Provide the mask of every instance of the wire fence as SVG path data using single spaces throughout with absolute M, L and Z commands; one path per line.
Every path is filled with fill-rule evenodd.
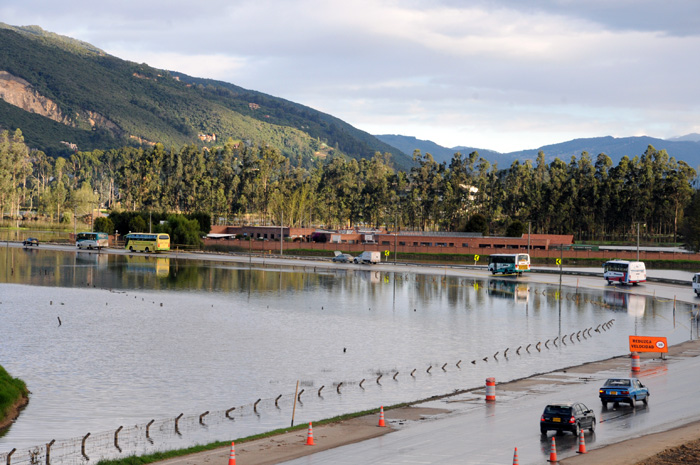
M 431 365 L 427 367 L 407 369 L 401 373 L 395 369 L 387 373 L 376 373 L 377 379 L 336 381 L 329 386 L 304 390 L 313 384 L 306 384 L 297 394 L 282 394 L 273 398 L 258 399 L 250 403 L 229 408 L 224 410 L 208 411 L 196 414 L 180 414 L 176 416 L 131 426 L 120 426 L 113 431 L 89 432 L 84 436 L 70 439 L 54 440 L 46 444 L 23 449 L 15 449 L 0 454 L 0 465 L 83 465 L 105 459 L 147 454 L 172 448 L 172 443 L 217 425 L 232 424 L 238 419 L 263 415 L 271 410 L 279 410 L 280 404 L 289 405 L 296 400 L 301 402 L 302 396 L 313 396 L 323 401 L 322 392 L 334 391 L 339 395 L 346 389 L 365 388 L 363 384 L 371 382 L 381 383 L 383 377 L 392 378 L 395 382 L 407 376 L 414 380 L 422 372 L 447 372 L 447 366 L 461 368 L 463 360 L 455 362 Z M 509 354 L 536 353 L 548 350 L 555 346 L 562 349 L 593 338 L 597 334 L 602 334 L 613 326 L 615 320 L 611 319 L 597 325 L 544 340 L 507 348 L 492 355 L 464 361 L 473 364 L 493 358 L 498 360 L 499 356 L 507 360 Z

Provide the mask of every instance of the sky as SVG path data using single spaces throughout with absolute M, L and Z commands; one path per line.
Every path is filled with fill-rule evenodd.
M 194 76 L 219 80 L 300 103 L 339 118 L 370 134 L 399 134 L 432 141 L 446 147 L 465 146 L 504 152 L 531 149 L 576 138 L 646 136 L 670 138 L 700 131 L 700 0 L 377 0 L 101 0 L 0 0 L 0 21 L 15 26 L 37 25 L 46 30 L 85 41 L 120 58 Z

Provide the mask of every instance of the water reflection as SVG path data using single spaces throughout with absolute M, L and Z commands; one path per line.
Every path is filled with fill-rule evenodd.
M 634 316 L 640 317 L 644 315 L 646 307 L 646 303 L 647 299 L 643 296 L 638 295 L 616 290 L 612 290 L 604 289 L 604 302 L 612 309 L 625 311 Z
M 43 249 L 1 248 L 0 258 L 0 326 L 3 330 L 0 361 L 12 374 L 25 380 L 33 394 L 29 406 L 0 442 L 0 451 L 46 443 L 55 438 L 83 437 L 86 432 L 114 431 L 120 425 L 146 425 L 149 421 L 219 411 L 238 405 L 251 409 L 256 399 L 263 399 L 258 412 L 216 425 L 210 417 L 205 428 L 155 441 L 155 448 L 229 439 L 288 425 L 294 390 L 297 380 L 307 390 L 297 411 L 297 423 L 392 403 L 405 402 L 481 385 L 487 376 L 506 381 L 540 372 L 627 353 L 627 335 L 635 334 L 638 323 L 646 334 L 669 334 L 670 345 L 684 340 L 688 335 L 668 330 L 674 303 L 643 299 L 645 311 L 618 311 L 640 306 L 627 297 L 626 304 L 605 303 L 625 298 L 600 291 L 531 284 L 517 280 L 439 276 L 349 268 L 317 270 L 312 266 L 266 267 L 247 264 L 188 261 L 165 257 L 52 251 Z M 613 319 L 613 326 L 587 337 L 584 330 Z M 373 380 L 383 374 L 382 382 L 358 384 L 362 379 Z M 492 358 L 509 347 L 508 357 Z M 283 400 L 278 408 L 273 400 L 284 393 Z M 324 385 L 323 396 L 314 394 Z
M 528 284 L 516 281 L 512 279 L 495 279 L 491 278 L 488 282 L 489 295 L 495 297 L 499 297 L 513 300 L 518 303 L 527 303 L 529 300 L 529 288 Z

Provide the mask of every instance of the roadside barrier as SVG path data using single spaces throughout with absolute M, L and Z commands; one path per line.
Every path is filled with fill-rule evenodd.
M 555 439 L 556 438 L 552 437 L 550 452 L 550 457 L 548 461 L 549 462 L 557 462 L 557 455 L 556 448 Z
M 491 377 L 486 379 L 486 401 L 496 401 L 496 397 L 495 378 Z
M 236 464 L 235 451 L 235 445 L 233 441 L 232 441 L 231 445 L 230 454 L 228 465 L 234 465 Z
M 383 407 L 382 405 L 380 408 L 380 413 L 378 425 L 380 427 L 384 427 L 386 426 Z
M 315 445 L 314 440 L 312 426 L 312 422 L 309 422 L 309 424 L 307 436 L 306 445 Z
M 634 373 L 639 373 L 641 370 L 640 359 L 640 355 L 636 352 L 632 352 L 631 357 L 631 371 Z
M 584 432 L 582 428 L 580 431 L 579 446 L 579 450 L 578 448 L 577 453 L 582 454 L 586 454 L 586 447 L 585 443 Z

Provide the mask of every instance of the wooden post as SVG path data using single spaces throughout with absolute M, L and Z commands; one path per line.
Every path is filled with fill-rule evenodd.
M 203 420 L 205 416 L 209 414 L 209 411 L 206 411 L 200 415 L 199 418 L 199 422 L 201 425 L 205 425 L 204 424 Z
M 293 411 L 291 423 L 291 427 L 293 427 L 295 414 L 296 405 L 297 399 L 297 395 L 299 384 L 299 380 L 297 380 L 295 392 L 295 398 L 293 406 Z
M 89 432 L 82 438 L 81 451 L 82 455 L 88 460 L 89 460 L 89 457 L 86 455 L 85 448 L 87 438 L 89 437 L 91 433 Z
M 123 429 L 123 426 L 120 426 L 115 432 L 114 436 L 114 440 L 115 448 L 119 450 L 121 453 L 121 449 L 118 444 L 118 436 L 119 432 Z
M 254 404 L 254 410 L 256 414 L 257 412 L 257 407 L 258 403 L 262 400 L 259 398 Z
M 231 413 L 234 409 L 235 411 L 235 407 L 233 407 L 231 408 L 227 410 L 226 410 L 225 414 L 227 418 L 233 419 L 230 415 L 230 411 Z
M 11 457 L 16 450 L 16 448 L 14 448 L 8 453 L 7 458 L 7 465 L 11 465 Z M 9 246 L 9 242 L 8 240 L 8 244 Z
M 180 419 L 184 414 L 182 413 L 175 418 L 175 432 L 179 435 L 181 435 L 178 424 Z
M 48 443 L 46 445 L 46 465 L 50 465 L 50 451 L 51 447 L 55 442 L 55 438 Z
M 151 426 L 154 422 L 156 420 L 152 419 L 151 421 L 147 423 L 146 428 L 146 438 L 149 439 L 150 439 L 150 431 L 149 431 Z

